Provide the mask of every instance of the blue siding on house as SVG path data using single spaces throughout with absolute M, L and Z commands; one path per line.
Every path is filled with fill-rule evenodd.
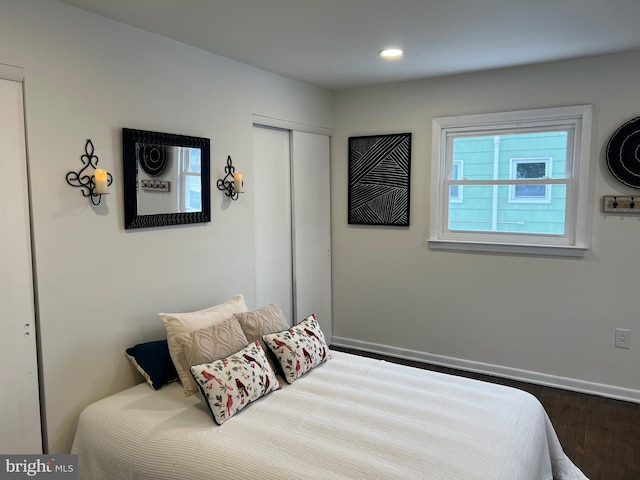
M 554 234 L 564 234 L 565 226 L 566 187 L 562 185 L 548 185 L 549 193 L 547 198 L 535 196 L 543 192 L 541 188 L 520 189 L 519 194 L 524 195 L 529 192 L 530 198 L 514 197 L 513 186 L 505 185 L 498 186 L 488 185 L 466 185 L 461 186 L 457 196 L 463 200 L 457 202 L 453 197 L 449 207 L 449 229 L 471 231 L 497 231 L 521 233 Z M 503 180 L 515 178 L 513 168 L 514 159 L 532 159 L 534 163 L 549 162 L 547 175 L 553 178 L 566 178 L 566 160 L 568 135 L 566 131 L 555 131 L 520 134 L 461 137 L 454 139 L 453 161 L 461 162 L 463 178 L 473 180 L 494 180 L 494 168 L 498 168 L 495 179 Z M 494 194 L 498 199 L 494 205 Z

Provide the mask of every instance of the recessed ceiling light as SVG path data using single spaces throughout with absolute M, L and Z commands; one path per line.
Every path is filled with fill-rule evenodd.
M 378 53 L 380 57 L 387 59 L 397 59 L 403 56 L 403 50 L 398 48 L 387 48 L 389 49 L 384 49 L 379 51 Z

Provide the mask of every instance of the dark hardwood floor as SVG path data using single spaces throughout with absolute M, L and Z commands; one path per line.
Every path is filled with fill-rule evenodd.
M 334 350 L 381 359 L 425 369 L 506 385 L 526 391 L 538 398 L 552 422 L 566 454 L 583 472 L 591 480 L 640 480 L 640 404 L 627 402 L 507 379 L 457 370 L 424 363 L 339 347 L 331 346 Z

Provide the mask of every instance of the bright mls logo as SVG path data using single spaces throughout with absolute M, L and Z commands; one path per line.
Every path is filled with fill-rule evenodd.
M 77 455 L 0 455 L 0 480 L 36 479 L 43 478 L 50 480 L 78 480 Z

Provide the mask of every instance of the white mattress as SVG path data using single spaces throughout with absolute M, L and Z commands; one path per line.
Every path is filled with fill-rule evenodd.
M 147 384 L 141 384 L 90 405 L 81 414 L 72 452 L 79 455 L 80 480 L 234 480 L 331 479 L 538 480 L 587 479 L 563 452 L 553 428 L 541 404 L 531 395 L 520 390 L 332 351 L 332 359 L 316 368 L 295 382 L 253 403 L 221 426 L 215 424 L 201 396 L 184 397 L 180 383 L 171 384 L 158 391 L 151 390 Z

